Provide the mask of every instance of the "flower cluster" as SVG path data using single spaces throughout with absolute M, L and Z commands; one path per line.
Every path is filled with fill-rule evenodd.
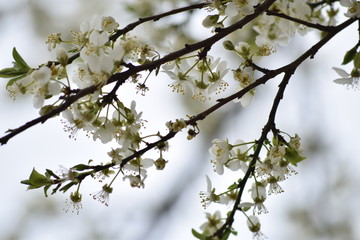
M 208 150 L 212 157 L 211 162 L 214 167 L 214 171 L 220 175 L 224 174 L 224 167 L 233 171 L 242 170 L 245 176 L 254 180 L 252 185 L 249 189 L 250 196 L 252 200 L 251 202 L 241 201 L 238 206 L 238 210 L 242 211 L 245 215 L 249 208 L 253 210 L 253 215 L 268 213 L 265 203 L 268 195 L 280 193 L 284 191 L 278 183 L 285 180 L 289 176 L 297 173 L 291 166 L 297 166 L 298 163 L 304 160 L 303 153 L 300 142 L 300 138 L 296 133 L 293 137 L 287 134 L 288 140 L 286 141 L 284 137 L 278 133 L 273 138 L 272 142 L 266 140 L 261 147 L 255 142 L 245 142 L 241 140 L 237 140 L 234 144 L 230 144 L 228 140 L 213 139 L 212 143 L 212 147 Z M 242 183 L 241 177 L 238 182 L 230 185 L 226 191 L 217 193 L 211 182 L 209 176 L 206 176 L 207 186 L 207 191 L 200 191 L 201 202 L 204 208 L 208 207 L 211 203 L 215 203 L 227 205 L 229 202 L 233 202 L 239 197 L 240 189 L 245 187 Z M 249 229 L 254 233 L 254 237 L 260 239 L 265 236 L 260 232 L 260 224 L 257 216 L 248 216 L 248 223 Z M 255 149 L 263 147 L 266 149 L 266 157 L 262 160 L 259 156 L 255 156 Z M 204 231 L 202 234 L 208 236 Z M 251 171 L 249 175 L 248 171 Z
M 312 27 L 320 29 L 335 29 L 324 25 L 336 25 L 335 17 L 338 11 L 327 1 L 312 3 L 302 0 L 278 0 L 260 14 L 254 18 L 250 15 L 259 13 L 264 0 L 206 0 L 202 6 L 209 12 L 202 22 L 203 26 L 211 29 L 216 39 L 228 26 L 241 19 L 253 19 L 248 28 L 242 29 L 243 36 L 232 41 L 225 39 L 222 46 L 236 55 L 238 64 L 231 71 L 226 61 L 210 55 L 211 48 L 218 41 L 208 37 L 203 46 L 197 48 L 199 52 L 193 55 L 187 51 L 181 55 L 182 50 L 171 53 L 157 62 L 161 55 L 155 48 L 128 33 L 128 27 L 118 31 L 119 24 L 112 16 L 102 17 L 96 16 L 80 25 L 79 31 L 73 31 L 67 38 L 56 32 L 49 36 L 46 43 L 49 51 L 53 53 L 56 59 L 36 68 L 29 67 L 14 48 L 13 53 L 14 67 L 0 70 L 0 77 L 11 78 L 6 87 L 12 97 L 22 94 L 33 94 L 33 105 L 43 116 L 55 109 L 55 114 L 62 112 L 64 127 L 70 138 L 75 138 L 78 131 L 82 130 L 95 141 L 99 140 L 102 144 L 112 143 L 116 146 L 107 153 L 110 158 L 106 166 L 102 163 L 96 166 L 80 164 L 68 169 L 62 166 L 58 175 L 47 169 L 44 176 L 33 170 L 29 179 L 21 182 L 28 185 L 30 189 L 44 187 L 45 193 L 52 185 L 57 184 L 53 192 L 59 190 L 64 192 L 77 184 L 77 190 L 72 192 L 66 203 L 71 211 L 78 213 L 82 206 L 82 195 L 79 190 L 82 179 L 89 175 L 102 182 L 112 177 L 110 183 L 104 184 L 101 190 L 90 195 L 96 200 L 108 206 L 110 195 L 113 191 L 112 184 L 121 172 L 123 181 L 129 181 L 131 187 L 144 188 L 149 168 L 153 167 L 157 170 L 163 170 L 168 162 L 162 154 L 169 149 L 167 137 L 189 127 L 187 139 L 193 139 L 200 131 L 196 121 L 179 119 L 165 123 L 170 133 L 164 137 L 158 133 L 147 136 L 142 136 L 141 130 L 144 125 L 141 112 L 137 112 L 135 100 L 126 106 L 117 95 L 118 88 L 126 79 L 118 80 L 117 76 L 124 76 L 136 85 L 136 89 L 144 95 L 149 89 L 145 82 L 139 82 L 141 77 L 140 72 L 147 70 L 158 74 L 161 68 L 164 75 L 172 81 L 169 85 L 173 92 L 190 95 L 194 100 L 207 101 L 214 95 L 224 91 L 230 86 L 226 77 L 230 70 L 237 87 L 232 91 L 244 93 L 233 101 L 238 102 L 244 107 L 250 104 L 255 94 L 255 76 L 258 72 L 264 74 L 271 71 L 257 65 L 260 59 L 273 54 L 279 46 L 287 46 L 296 34 L 305 35 Z M 205 209 L 212 203 L 224 204 L 235 203 L 233 211 L 241 211 L 246 217 L 249 230 L 254 234 L 254 238 L 263 239 L 260 222 L 257 216 L 268 212 L 265 203 L 269 195 L 284 192 L 280 184 L 296 172 L 293 167 L 304 160 L 299 135 L 291 136 L 272 128 L 274 136 L 271 142 L 267 139 L 251 142 L 238 140 L 230 144 L 228 139 L 214 139 L 209 150 L 214 171 L 219 175 L 223 175 L 227 169 L 240 172 L 243 177 L 233 183 L 223 192 L 217 192 L 212 183 L 210 177 L 206 175 L 207 189 L 200 192 L 201 203 Z M 358 43 L 345 54 L 343 65 L 353 61 L 354 67 L 350 73 L 338 68 L 333 69 L 341 76 L 333 82 L 358 89 L 360 76 L 360 56 Z M 222 218 L 219 210 L 213 214 L 206 213 L 207 220 L 200 228 L 203 233 L 192 232 L 200 239 L 219 239 L 218 233 L 225 225 L 225 240 L 234 230 L 226 223 L 231 222 Z M 340 0 L 340 5 L 346 8 L 345 16 L 352 19 L 360 18 L 360 2 L 353 0 Z M 143 152 L 152 148 L 159 152 L 159 157 L 153 159 L 145 157 Z M 249 193 L 249 201 L 244 201 L 242 196 L 248 180 L 252 181 L 247 189 Z M 149 137 L 158 139 L 154 144 L 144 140 Z M 109 92 L 108 87 L 117 80 L 116 86 Z M 150 18 L 140 18 L 136 24 L 145 22 Z M 152 1 L 146 1 L 145 5 L 151 10 Z M 246 212 L 252 209 L 252 213 L 249 217 Z M 186 44 L 184 50 L 192 49 Z M 133 12 L 143 11 L 140 7 Z M 258 155 L 265 149 L 264 156 Z M 163 18 L 164 14 L 154 17 Z M 168 15 L 176 14 L 171 11 Z M 187 8 L 180 8 L 179 12 Z M 222 38 L 230 34 L 226 33 Z
M 208 95 L 214 93 L 219 93 L 225 90 L 228 84 L 223 78 L 228 73 L 227 63 L 219 58 L 215 59 L 210 56 L 201 59 L 195 56 L 188 60 L 188 58 L 179 59 L 163 66 L 164 72 L 174 81 L 169 85 L 173 90 L 175 92 L 184 94 L 188 91 L 192 94 L 192 98 L 202 101 L 205 101 L 209 99 Z M 189 60 L 195 60 L 192 62 Z

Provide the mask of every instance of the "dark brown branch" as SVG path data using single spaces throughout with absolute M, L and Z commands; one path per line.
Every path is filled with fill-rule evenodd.
M 248 86 L 236 93 L 220 100 L 219 102 L 206 110 L 190 118 L 191 119 L 185 122 L 188 126 L 197 124 L 196 123 L 200 120 L 204 119 L 213 112 L 235 99 L 240 98 L 249 91 L 273 78 L 282 73 L 285 73 L 284 79 L 279 86 L 279 92 L 281 87 L 285 87 L 287 83 L 287 78 L 291 76 L 291 75 L 301 63 L 308 58 L 312 58 L 318 50 L 322 47 L 333 37 L 342 30 L 348 26 L 357 19 L 350 19 L 336 27 L 333 31 L 314 45 L 307 51 L 291 63 L 280 68 L 274 70 L 270 70 L 263 76 Z M 176 132 L 171 132 L 171 131 L 159 140 L 150 144 L 146 147 L 142 149 L 130 156 L 124 159 L 121 164 L 121 167 L 133 159 L 140 156 L 149 150 L 155 147 L 158 143 L 170 140 L 172 138 L 178 133 Z M 90 167 L 94 170 L 89 174 L 103 170 L 115 166 L 114 162 L 103 166 L 99 165 Z M 269 120 L 274 122 L 277 106 L 273 104 L 272 110 L 269 115 Z M 264 128 L 263 133 L 275 128 L 275 124 L 266 124 Z M 281 100 L 282 94 L 278 93 L 277 97 L 275 98 L 274 103 Z M 258 143 L 262 145 L 262 137 L 259 137 Z
M 238 183 L 239 192 L 236 199 L 232 210 L 228 216 L 225 223 L 222 226 L 213 236 L 217 236 L 221 239 L 225 233 L 227 229 L 231 228 L 234 221 L 234 217 L 239 207 L 238 207 L 241 202 L 243 192 L 245 188 L 247 182 L 254 172 L 255 168 L 256 161 L 259 159 L 259 155 L 261 151 L 263 144 L 267 138 L 267 136 L 271 129 L 275 128 L 275 117 L 276 113 L 284 92 L 292 74 L 294 70 L 290 69 L 285 74 L 283 79 L 279 86 L 279 89 L 275 98 L 269 115 L 268 120 L 263 129 L 260 138 L 256 141 L 257 145 L 254 154 L 250 163 L 249 162 L 249 167 L 242 180 Z
M 150 62 L 145 64 L 133 67 L 124 72 L 114 74 L 107 80 L 107 84 L 117 81 L 115 88 L 117 88 L 130 77 L 135 74 L 142 71 L 147 70 L 151 71 L 159 67 L 163 64 L 167 62 L 172 61 L 182 56 L 200 49 L 203 48 L 208 48 L 226 36 L 235 31 L 241 28 L 250 22 L 267 9 L 275 0 L 266 0 L 265 2 L 257 7 L 254 13 L 245 17 L 239 21 L 232 25 L 224 29 L 215 35 L 204 40 L 196 43 L 187 45 L 184 48 L 169 54 L 155 61 Z M 76 101 L 85 95 L 93 93 L 97 88 L 96 86 L 92 86 L 87 88 L 80 90 L 77 94 L 66 100 L 64 104 L 67 107 L 60 106 L 47 114 L 41 117 L 35 119 L 16 129 L 11 130 L 10 134 L 6 135 L 0 139 L 0 144 L 3 145 L 7 143 L 9 139 L 31 127 L 39 123 L 44 123 L 48 119 L 58 114 L 63 111 L 69 106 Z

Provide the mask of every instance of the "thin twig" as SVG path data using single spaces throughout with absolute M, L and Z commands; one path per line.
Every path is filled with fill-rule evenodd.
M 315 24 L 307 21 L 292 17 L 288 15 L 278 12 L 270 10 L 267 10 L 265 14 L 275 16 L 286 19 L 290 21 L 298 23 L 308 27 L 316 29 L 322 31 L 326 32 L 330 32 L 336 26 L 327 26 L 319 24 Z

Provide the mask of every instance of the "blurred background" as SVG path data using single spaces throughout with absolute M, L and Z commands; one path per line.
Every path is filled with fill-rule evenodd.
M 27 191 L 20 181 L 28 178 L 34 166 L 41 174 L 48 168 L 55 171 L 62 165 L 69 167 L 92 159 L 98 163 L 108 161 L 107 153 L 111 148 L 86 137 L 84 133 L 79 132 L 76 140 L 70 140 L 59 118 L 51 119 L 44 124 L 35 126 L 10 140 L 6 145 L 0 147 L 1 182 L 0 213 L 0 240 L 57 240 L 61 239 L 138 240 L 192 239 L 191 228 L 198 229 L 205 220 L 205 212 L 214 212 L 218 206 L 213 204 L 205 211 L 200 204 L 199 192 L 206 189 L 205 173 L 209 175 L 218 191 L 240 177 L 233 173 L 220 177 L 213 173 L 208 150 L 214 138 L 229 138 L 230 143 L 240 139 L 251 141 L 258 138 L 265 123 L 280 79 L 275 79 L 265 85 L 258 88 L 252 104 L 245 109 L 232 102 L 217 113 L 210 116 L 200 126 L 201 134 L 189 143 L 184 132 L 170 141 L 170 151 L 163 156 L 169 161 L 164 171 L 150 170 L 145 189 L 134 189 L 119 177 L 115 183 L 108 208 L 93 199 L 89 194 L 100 191 L 102 184 L 94 180 L 88 180 L 82 185 L 83 205 L 79 215 L 63 211 L 69 208 L 64 204 L 70 193 L 52 195 L 45 198 L 42 190 Z M 260 216 L 263 233 L 270 239 L 284 240 L 289 239 L 360 239 L 359 196 L 360 153 L 358 136 L 360 132 L 359 91 L 349 90 L 332 82 L 337 76 L 332 67 L 340 67 L 344 53 L 356 44 L 358 35 L 356 26 L 351 26 L 319 51 L 313 60 L 308 60 L 300 67 L 291 80 L 277 114 L 277 127 L 290 134 L 298 133 L 301 138 L 307 159 L 297 167 L 298 174 L 291 177 L 281 185 L 285 193 L 269 196 L 265 204 L 270 213 Z M 137 19 L 136 15 L 147 16 L 187 5 L 186 1 L 160 0 L 156 1 L 88 0 L 0 0 L 0 69 L 11 66 L 11 51 L 14 46 L 31 67 L 35 67 L 56 57 L 48 51 L 45 42 L 50 33 L 61 33 L 65 36 L 72 30 L 77 30 L 80 23 L 96 14 L 102 16 L 113 16 L 122 28 Z M 161 74 L 147 81 L 150 90 L 144 97 L 137 93 L 133 85 L 127 84 L 119 93 L 120 99 L 127 103 L 136 100 L 138 111 L 143 111 L 143 119 L 147 120 L 145 133 L 165 132 L 165 122 L 201 112 L 217 100 L 205 104 L 192 101 L 188 97 L 174 94 L 167 85 L 171 82 L 166 75 Z M 202 28 L 201 22 L 208 12 L 203 10 L 166 19 L 137 28 L 131 35 L 146 36 L 145 40 L 165 52 L 171 52 L 169 41 L 176 48 L 211 35 L 210 30 Z M 14 102 L 5 89 L 6 79 L 0 79 L 0 131 L 2 136 L 7 129 L 15 128 L 37 117 L 39 113 L 32 106 L 32 98 L 28 96 L 18 97 Z M 319 34 L 315 32 L 305 38 L 296 37 L 288 48 L 279 48 L 277 54 L 262 61 L 263 66 L 270 68 L 282 66 L 303 53 L 319 39 Z M 235 222 L 235 228 L 239 230 L 239 236 L 231 239 L 253 239 L 241 215 Z M 209 53 L 230 59 L 229 67 L 236 68 L 238 63 L 217 44 Z M 346 71 L 351 71 L 351 66 L 345 66 Z M 147 156 L 157 156 L 156 151 Z M 224 212 L 230 209 L 219 207 Z M 227 74 L 229 82 L 232 76 Z

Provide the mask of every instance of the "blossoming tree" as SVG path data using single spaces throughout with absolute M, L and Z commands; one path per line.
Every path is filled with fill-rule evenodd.
M 231 207 L 226 216 L 221 216 L 221 212 L 206 213 L 206 221 L 198 230 L 195 226 L 192 232 L 196 239 L 226 239 L 237 233 L 239 227 L 234 225 L 235 215 L 243 215 L 247 222 L 247 226 L 256 239 L 264 239 L 258 215 L 268 213 L 265 202 L 269 195 L 284 192 L 280 184 L 296 172 L 295 167 L 305 159 L 298 134 L 287 134 L 285 129 L 279 129 L 275 121 L 279 106 L 293 74 L 304 61 L 316 57 L 316 53 L 334 37 L 360 18 L 360 2 L 352 0 L 308 0 L 208 0 L 200 3 L 184 2 L 185 6 L 140 19 L 121 28 L 116 20 L 119 16 L 95 17 L 80 24 L 79 30 L 71 32 L 67 37 L 57 33 L 51 34 L 47 40 L 48 50 L 55 52 L 56 58 L 36 67 L 29 66 L 14 47 L 12 52 L 14 66 L 0 70 L 0 77 L 9 79 L 5 88 L 14 99 L 21 94 L 33 95 L 33 107 L 39 110 L 40 116 L 17 128 L 9 129 L 0 140 L 1 145 L 8 144 L 9 140 L 33 126 L 55 117 L 61 118 L 70 138 L 74 138 L 79 130 L 85 131 L 94 141 L 99 140 L 103 144 L 111 144 L 117 146 L 108 150 L 108 161 L 96 164 L 90 161 L 86 164 L 76 163 L 68 168 L 62 166 L 59 171 L 46 170 L 43 174 L 33 169 L 28 179 L 21 181 L 31 189 L 43 188 L 45 195 L 70 191 L 68 204 L 72 207 L 71 211 L 78 213 L 82 207 L 82 183 L 94 178 L 104 183 L 102 189 L 90 196 L 107 206 L 113 190 L 113 183 L 118 177 L 129 182 L 131 187 L 144 188 L 149 168 L 166 171 L 166 152 L 171 150 L 169 142 L 181 132 L 186 132 L 189 142 L 202 132 L 198 122 L 206 122 L 209 115 L 229 104 L 239 104 L 243 107 L 250 107 L 259 85 L 264 85 L 281 75 L 281 81 L 264 125 L 257 139 L 244 139 L 231 142 L 227 139 L 213 139 L 209 152 L 211 156 L 210 161 L 216 174 L 225 175 L 231 170 L 238 174 L 238 181 L 229 183 L 221 193 L 213 188 L 210 176 L 206 176 L 207 190 L 200 192 L 201 202 L 205 209 L 211 204 L 224 204 Z M 216 99 L 215 103 L 197 114 L 177 119 L 167 119 L 165 133 L 153 128 L 151 135 L 143 135 L 142 130 L 146 123 L 133 100 L 128 106 L 117 92 L 126 84 L 132 84 L 146 99 L 148 77 L 160 75 L 166 77 L 173 92 L 190 98 L 195 102 Z M 207 27 L 212 36 L 197 42 L 188 43 L 179 48 L 166 52 L 151 45 L 141 36 L 133 36 L 131 31 L 140 25 L 186 12 L 190 14 L 196 11 L 204 11 L 207 15 L 198 27 Z M 291 62 L 276 69 L 269 69 L 262 66 L 268 56 L 276 53 L 278 45 L 287 46 L 296 34 L 305 35 L 311 31 L 319 31 L 321 35 L 316 43 Z M 353 64 L 353 70 L 349 73 L 339 68 L 333 68 L 341 76 L 333 82 L 352 88 L 357 88 L 360 74 L 359 42 L 354 46 L 350 46 L 343 59 L 343 64 Z M 221 58 L 211 49 L 218 44 L 240 61 L 236 68 L 230 69 L 227 59 Z M 340 10 L 345 12 L 346 20 L 340 23 L 335 20 Z M 157 151 L 158 157 L 153 159 L 147 156 L 149 151 Z M 245 200 L 246 190 L 250 193 L 249 198 Z M 226 97 L 217 97 L 220 93 Z

